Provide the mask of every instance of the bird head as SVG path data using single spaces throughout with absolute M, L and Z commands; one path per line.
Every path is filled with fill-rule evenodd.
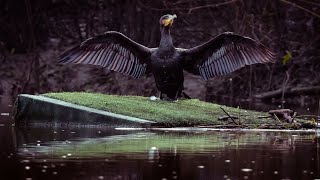
M 174 19 L 178 17 L 177 16 L 176 14 L 172 15 L 168 14 L 167 15 L 163 15 L 160 19 L 159 22 L 161 26 L 168 27 L 172 26 L 173 22 Z

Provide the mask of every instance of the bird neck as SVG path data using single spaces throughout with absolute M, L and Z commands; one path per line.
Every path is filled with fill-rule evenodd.
M 161 34 L 161 38 L 159 46 L 159 48 L 165 51 L 170 51 L 174 50 L 174 47 L 172 42 L 172 38 L 170 34 L 170 28 L 168 27 L 160 27 Z

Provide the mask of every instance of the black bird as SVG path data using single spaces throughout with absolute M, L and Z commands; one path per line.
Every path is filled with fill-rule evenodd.
M 145 74 L 151 72 L 154 76 L 157 88 L 160 90 L 160 99 L 176 100 L 180 97 L 187 96 L 183 91 L 183 84 L 184 80 L 183 69 L 195 75 L 199 75 L 205 80 L 218 76 L 230 73 L 247 65 L 259 63 L 275 62 L 275 55 L 263 45 L 250 38 L 234 34 L 230 32 L 226 32 L 219 35 L 204 44 L 189 49 L 175 48 L 170 33 L 170 28 L 177 15 L 163 15 L 159 21 L 160 25 L 161 37 L 160 43 L 158 48 L 149 48 L 135 42 L 119 32 L 109 31 L 103 34 L 87 39 L 79 45 L 61 55 L 59 59 L 59 63 L 75 63 L 99 65 L 135 78 L 140 78 Z

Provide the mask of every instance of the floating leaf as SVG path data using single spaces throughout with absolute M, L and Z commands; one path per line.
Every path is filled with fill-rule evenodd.
M 286 65 L 288 61 L 290 61 L 292 59 L 292 55 L 290 51 L 286 50 L 286 54 L 282 57 L 283 61 L 282 59 L 283 65 Z
M 12 53 L 12 56 L 15 52 L 15 48 L 12 48 L 10 52 L 11 55 Z

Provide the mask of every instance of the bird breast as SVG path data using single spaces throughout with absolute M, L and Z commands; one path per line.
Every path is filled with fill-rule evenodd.
M 156 71 L 164 71 L 162 72 L 171 71 L 176 71 L 181 69 L 182 71 L 182 67 L 180 61 L 174 56 L 170 56 L 166 55 L 168 56 L 155 56 L 152 58 L 151 59 L 151 63 L 152 69 L 154 69 Z
M 153 59 L 151 59 L 152 72 L 157 83 L 157 84 L 170 83 L 181 83 L 182 80 L 183 82 L 183 71 L 182 66 L 180 62 L 177 58 L 170 57 L 166 56 L 168 57 L 157 57 Z

